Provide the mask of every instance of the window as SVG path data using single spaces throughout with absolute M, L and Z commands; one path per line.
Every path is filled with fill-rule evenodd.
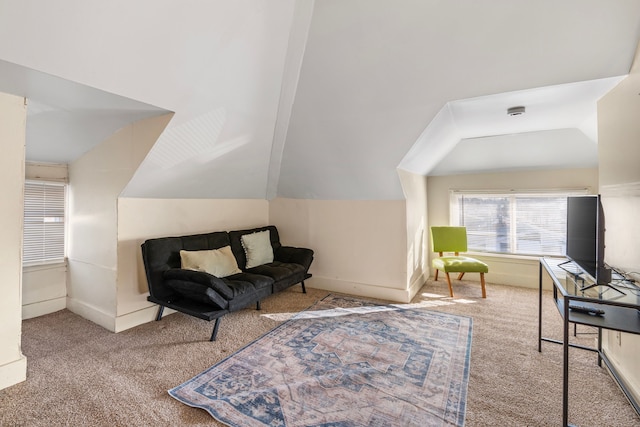
M 586 189 L 573 191 L 537 192 L 512 192 L 502 193 L 459 191 L 452 191 L 450 201 L 451 225 L 467 226 L 468 246 L 469 251 L 491 252 L 524 255 L 564 255 L 566 240 L 566 212 L 567 196 L 587 193 Z
M 62 262 L 65 256 L 65 204 L 66 184 L 37 181 L 25 181 L 24 206 L 23 264 L 24 265 L 31 265 Z

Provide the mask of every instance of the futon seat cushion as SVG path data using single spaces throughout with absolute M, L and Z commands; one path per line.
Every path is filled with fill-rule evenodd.
M 462 256 L 444 256 L 433 259 L 432 264 L 433 268 L 446 272 L 475 272 L 488 273 L 488 264 L 473 258 Z
M 244 272 L 244 273 L 237 274 L 224 279 L 227 285 L 233 290 L 234 294 L 233 298 L 229 300 L 229 310 L 234 311 L 261 300 L 272 294 L 273 284 L 274 282 L 272 278 L 265 276 L 254 274 Z
M 302 278 L 305 272 L 305 268 L 302 265 L 293 263 L 285 263 L 277 261 L 248 269 L 247 272 L 270 277 L 276 282 L 293 276 Z
M 228 287 L 232 289 L 233 293 L 232 299 L 244 293 L 253 289 L 270 289 L 274 282 L 272 278 L 265 275 L 253 274 L 250 272 L 244 272 L 242 273 L 236 274 L 223 279 Z

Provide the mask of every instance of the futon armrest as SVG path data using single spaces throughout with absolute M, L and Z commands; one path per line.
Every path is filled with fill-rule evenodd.
M 177 280 L 196 283 L 211 288 L 228 300 L 233 298 L 233 290 L 221 279 L 208 273 L 199 271 L 184 269 L 173 268 L 165 271 L 163 275 L 163 280 Z
M 308 270 L 313 260 L 314 254 L 313 250 L 306 248 L 301 248 L 286 246 L 281 246 L 274 255 L 275 260 L 285 263 L 293 263 L 301 265 L 305 267 L 305 271 L 309 271 Z

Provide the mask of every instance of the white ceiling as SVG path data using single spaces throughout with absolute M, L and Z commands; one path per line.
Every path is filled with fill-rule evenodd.
M 429 175 L 449 175 L 506 171 L 598 167 L 597 144 L 590 140 L 577 128 L 561 129 L 484 137 L 463 139 L 430 171 Z
M 426 175 L 445 175 L 531 169 L 540 169 L 597 167 L 597 101 L 625 77 L 612 77 L 601 79 L 505 93 L 449 102 L 439 113 L 439 117 L 447 115 L 448 121 L 433 120 L 423 134 L 402 161 L 399 167 L 415 173 Z M 441 149 L 447 146 L 442 139 L 450 141 L 450 151 L 442 150 L 440 156 L 434 156 L 432 147 L 437 144 Z M 507 112 L 510 107 L 521 106 L 525 108 L 525 114 L 510 116 Z
M 354 199 L 401 198 L 402 194 L 396 171 L 397 167 L 428 174 L 460 139 L 458 122 L 465 116 L 474 137 L 504 133 L 491 127 L 499 125 L 504 106 L 477 119 L 485 128 L 473 127 L 474 116 L 467 117 L 465 104 L 453 105 L 454 100 L 471 100 L 486 96 L 602 79 L 628 74 L 637 44 L 640 26 L 640 1 L 490 1 L 328 1 L 316 2 L 282 163 L 279 194 L 291 197 Z M 553 128 L 576 126 L 572 116 L 563 127 L 559 123 L 567 112 L 571 115 L 572 98 L 567 97 Z M 509 158 L 490 156 L 494 163 L 482 165 L 484 169 L 510 167 Z M 468 110 L 471 115 L 486 109 L 481 102 L 473 103 Z M 538 166 L 545 167 L 553 158 L 549 151 Z M 511 100 L 496 97 L 493 103 L 511 105 Z M 411 158 L 412 167 L 404 167 L 407 156 Z M 513 126 L 512 133 L 527 131 Z M 452 113 L 450 109 L 459 107 L 464 111 Z M 446 105 L 448 114 L 440 113 Z M 514 149 L 512 157 L 521 155 Z
M 70 81 L 8 62 L 0 60 L 0 91 L 26 97 L 28 101 L 27 108 L 28 116 L 26 126 L 27 141 L 26 148 L 26 161 L 66 164 L 73 161 L 118 130 L 135 121 L 167 113 L 166 110 Z
M 176 114 L 123 193 L 133 197 L 248 198 L 403 199 L 396 168 L 430 174 L 555 166 L 559 157 L 580 149 L 582 155 L 572 157 L 575 164 L 593 165 L 595 100 L 630 69 L 640 34 L 640 2 L 636 0 L 541 0 L 529 3 L 510 0 L 477 1 L 407 0 L 213 0 L 208 2 L 160 0 L 71 1 L 0 0 L 0 60 L 27 75 L 36 72 L 59 80 L 29 88 L 30 111 L 27 147 L 31 160 L 69 161 L 122 123 L 171 110 Z M 49 91 L 65 93 L 67 85 L 97 91 L 72 109 L 50 101 Z M 0 91 L 22 94 L 21 84 L 5 77 L 11 73 L 0 67 Z M 506 122 L 505 107 L 524 104 L 528 110 L 519 122 Z M 135 108 L 122 103 L 112 108 L 103 95 L 138 101 Z M 71 133 L 47 132 L 46 127 L 62 123 Z

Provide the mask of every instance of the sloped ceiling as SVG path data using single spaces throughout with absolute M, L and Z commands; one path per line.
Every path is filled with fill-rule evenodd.
M 400 163 L 400 168 L 420 175 L 446 175 L 532 169 L 598 167 L 597 138 L 597 101 L 623 79 L 621 76 L 601 79 L 505 93 L 449 102 L 430 123 L 418 140 Z M 509 107 L 522 106 L 525 113 L 512 116 L 508 114 Z
M 0 0 L 0 60 L 133 100 L 175 115 L 123 194 L 132 197 L 246 198 L 403 199 L 397 167 L 421 173 L 454 173 L 474 167 L 484 170 L 501 167 L 488 148 L 504 149 L 504 137 L 486 122 L 487 130 L 464 136 L 455 122 L 475 120 L 469 114 L 496 106 L 504 114 L 504 105 L 492 98 L 466 112 L 463 101 L 619 77 L 628 73 L 640 35 L 640 3 L 636 0 L 542 0 L 534 2 L 495 0 L 490 2 L 429 0 L 213 0 L 208 2 L 160 0 L 70 1 Z M 569 119 L 551 129 L 512 129 L 511 134 L 534 132 L 546 139 L 577 144 L 594 144 L 588 114 L 580 125 Z M 475 143 L 486 144 L 487 150 L 472 147 L 487 157 L 454 165 L 446 156 Z M 508 169 L 510 159 L 530 148 L 530 135 L 511 145 L 512 155 L 500 159 Z M 59 152 L 85 141 L 55 141 Z M 548 166 L 549 157 L 539 156 L 540 167 Z M 92 99 L 88 99 L 85 114 L 90 114 Z M 446 124 L 436 130 L 433 121 Z M 425 136 L 436 136 L 425 145 Z M 36 103 L 40 94 L 30 93 Z
M 166 110 L 60 78 L 0 60 L 0 91 L 22 96 L 28 99 L 27 105 L 28 115 L 26 126 L 26 161 L 65 164 L 79 157 L 120 129 L 136 121 L 151 117 L 168 113 Z
M 280 179 L 280 194 L 290 197 L 353 199 L 402 198 L 396 168 L 444 106 L 452 101 L 624 75 L 628 73 L 638 40 L 640 17 L 640 2 L 626 1 L 467 1 L 351 1 L 327 0 L 316 3 L 287 139 Z M 440 128 L 435 141 L 458 143 L 459 138 Z M 441 160 L 452 145 L 430 147 Z M 430 153 L 426 154 L 415 162 L 428 162 Z

